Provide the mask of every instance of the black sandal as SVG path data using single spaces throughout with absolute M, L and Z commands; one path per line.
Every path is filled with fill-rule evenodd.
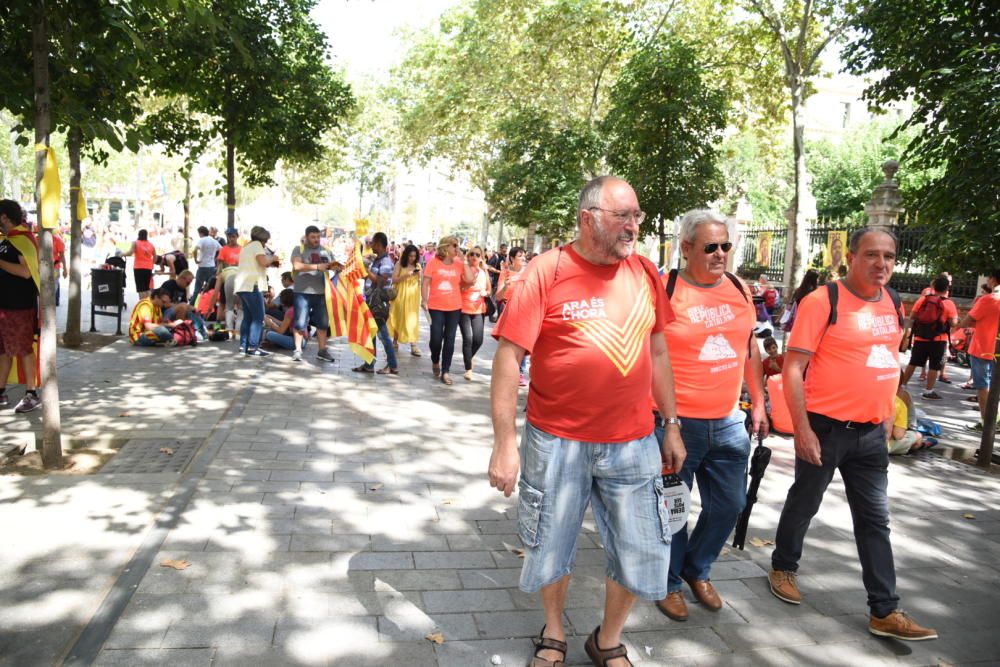
M 566 642 L 550 638 L 544 637 L 545 626 L 544 625 L 539 634 L 538 638 L 534 639 L 535 653 L 527 667 L 564 667 L 567 650 L 567 646 Z M 564 659 L 555 661 L 539 657 L 538 653 L 543 650 L 553 650 L 562 653 Z
M 602 649 L 598 646 L 597 637 L 601 626 L 598 626 L 588 638 L 585 644 L 585 649 L 592 662 L 595 667 L 608 667 L 608 662 L 617 658 L 624 658 L 630 667 L 635 667 L 627 655 L 627 649 L 623 644 L 619 644 L 617 647 L 609 649 Z

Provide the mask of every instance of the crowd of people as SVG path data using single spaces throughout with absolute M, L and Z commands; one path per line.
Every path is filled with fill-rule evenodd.
M 751 285 L 725 270 L 732 245 L 723 216 L 703 208 L 683 215 L 678 236 L 685 267 L 664 272 L 635 251 L 644 213 L 631 186 L 623 179 L 605 175 L 588 182 L 579 196 L 578 239 L 538 256 L 502 245 L 493 253 L 449 235 L 425 246 L 391 242 L 379 231 L 366 240 L 363 294 L 376 325 L 376 357 L 353 368 L 358 373 L 398 376 L 400 344 L 420 358 L 420 312 L 428 321 L 431 374 L 448 386 L 459 331 L 465 380 L 470 380 L 489 320 L 497 343 L 490 380 L 494 443 L 488 471 L 490 484 L 508 496 L 518 492 L 518 532 L 525 549 L 520 588 L 540 593 L 545 617 L 531 665 L 551 667 L 566 660 L 565 608 L 579 530 L 589 505 L 608 561 L 604 617 L 584 645 L 594 664 L 629 665 L 620 633 L 637 598 L 651 600 L 666 617 L 681 622 L 689 617 L 684 588 L 705 608 L 717 612 L 724 604 L 711 579 L 712 568 L 745 505 L 751 438 L 769 433 L 769 399 L 786 406 L 794 434 L 795 474 L 777 524 L 768 582 L 774 597 L 797 606 L 805 598 L 797 580 L 806 535 L 834 473 L 840 471 L 850 507 L 873 634 L 904 640 L 935 639 L 937 634 L 900 610 L 889 530 L 887 457 L 931 444 L 913 427 L 916 410 L 905 386 L 917 369 L 927 367 L 923 399 L 938 401 L 952 335 L 964 331 L 975 395 L 984 419 L 1000 313 L 1000 268 L 991 272 L 982 294 L 963 317 L 949 297 L 950 275 L 938 275 L 907 313 L 900 297 L 889 285 L 896 259 L 897 239 L 882 228 L 857 229 L 847 241 L 845 274 L 833 281 L 810 269 L 783 308 L 784 353 L 774 337 L 759 334 L 758 323 L 777 320 L 781 298 L 765 277 Z M 317 340 L 316 360 L 330 362 L 330 281 L 350 262 L 311 225 L 284 260 L 270 247 L 270 232 L 256 225 L 242 243 L 237 229 L 227 229 L 224 240 L 201 226 L 191 272 L 183 255 L 157 252 L 144 229 L 122 254 L 133 257 L 133 277 L 140 299 L 130 317 L 129 338 L 136 346 L 185 345 L 233 336 L 243 356 L 268 356 L 265 345 L 289 351 L 299 362 L 309 341 Z M 5 379 L 13 358 L 29 370 L 38 284 L 19 206 L 4 199 L 0 211 L 0 372 Z M 699 487 L 701 510 L 693 526 L 672 530 L 662 476 L 676 473 L 688 488 Z M 519 444 L 516 426 L 519 386 L 528 385 L 526 422 Z M 38 396 L 29 378 L 18 412 L 37 408 Z M 269 269 L 282 270 L 278 292 L 269 284 Z M 781 396 L 769 395 L 770 380 L 781 379 Z M 170 276 L 154 289 L 156 272 Z M 913 341 L 906 367 L 899 359 Z

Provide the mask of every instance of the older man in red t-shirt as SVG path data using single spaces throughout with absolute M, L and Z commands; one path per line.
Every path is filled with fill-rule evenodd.
M 490 484 L 508 496 L 519 486 L 519 534 L 526 551 L 519 587 L 528 592 L 540 591 L 546 619 L 531 665 L 546 665 L 565 660 L 566 646 L 562 615 L 584 512 L 590 503 L 608 558 L 604 620 L 587 640 L 585 649 L 594 662 L 612 667 L 629 664 L 619 637 L 636 596 L 657 601 L 666 595 L 670 537 L 661 479 L 661 462 L 680 470 L 685 454 L 679 431 L 669 356 L 662 330 L 674 318 L 652 262 L 633 253 L 643 217 L 634 190 L 622 179 L 604 175 L 588 183 L 581 193 L 578 217 L 580 239 L 533 259 L 493 333 L 499 341 L 494 363 L 491 394 L 495 438 L 489 469 Z M 524 436 L 519 457 L 516 428 L 519 364 L 526 353 L 532 353 L 533 365 Z M 648 401 L 650 390 L 667 427 L 663 447 L 657 445 Z

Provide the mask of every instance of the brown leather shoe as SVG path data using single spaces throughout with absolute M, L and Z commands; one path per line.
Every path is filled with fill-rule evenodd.
M 874 635 L 893 638 L 906 641 L 916 641 L 938 639 L 938 634 L 934 629 L 922 627 L 901 610 L 897 609 L 884 618 L 877 618 L 873 614 L 870 618 L 869 631 Z
M 770 589 L 773 595 L 784 602 L 797 605 L 801 603 L 802 597 L 797 585 L 796 576 L 795 572 L 775 570 L 772 569 L 768 575 Z
M 723 605 L 721 598 L 708 580 L 686 580 L 696 599 L 710 611 L 719 611 Z
M 682 591 L 670 592 L 663 600 L 656 601 L 657 608 L 665 615 L 673 620 L 682 622 L 688 620 L 688 610 Z

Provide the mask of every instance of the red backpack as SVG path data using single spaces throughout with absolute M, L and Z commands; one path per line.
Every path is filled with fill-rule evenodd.
M 933 340 L 937 335 L 947 332 L 947 325 L 945 319 L 945 312 L 943 304 L 945 297 L 935 294 L 925 296 L 920 308 L 912 313 L 913 324 L 912 329 L 914 336 L 922 339 Z

